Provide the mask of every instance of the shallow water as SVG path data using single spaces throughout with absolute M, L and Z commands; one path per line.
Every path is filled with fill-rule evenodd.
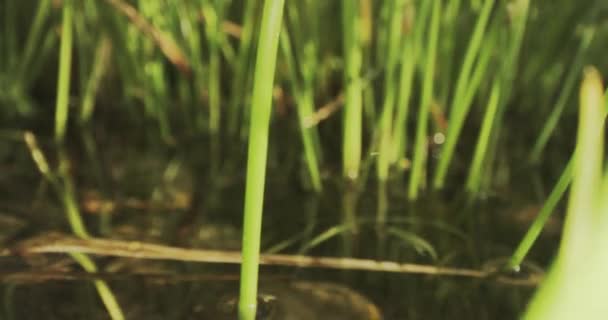
M 297 177 L 281 175 L 285 165 L 278 161 L 270 168 L 265 203 L 262 248 L 285 254 L 360 258 L 481 270 L 498 264 L 511 254 L 531 220 L 521 213 L 535 204 L 525 188 L 513 189 L 507 198 L 494 196 L 473 204 L 457 193 L 432 194 L 413 204 L 406 201 L 403 183 L 395 180 L 386 188 L 379 188 L 372 180 L 363 191 L 358 192 L 331 179 L 326 179 L 324 192 L 319 197 L 304 191 Z M 86 169 L 91 165 L 81 155 L 73 172 L 78 186 L 78 199 L 91 233 L 98 237 L 140 241 L 189 248 L 239 250 L 243 185 L 242 173 L 208 175 L 196 158 L 164 152 L 119 149 L 107 149 L 103 161 L 99 165 L 106 188 L 99 188 L 100 179 Z M 534 287 L 502 284 L 490 279 L 315 268 L 297 268 L 285 266 L 261 266 L 262 287 L 274 287 L 269 294 L 285 305 L 282 312 L 303 315 L 302 307 L 319 319 L 333 319 L 321 305 L 310 302 L 292 287 L 293 283 L 313 283 L 322 288 L 328 284 L 359 294 L 378 308 L 384 319 L 460 319 L 514 319 L 523 311 Z M 225 302 L 236 298 L 239 270 L 238 265 L 145 260 L 111 257 L 96 257 L 101 272 L 98 277 L 108 281 L 128 319 L 215 319 Z M 0 257 L 2 274 L 0 315 L 2 319 L 106 319 L 107 315 L 88 277 L 64 254 Z M 23 164 L 4 177 L 0 182 L 8 197 L 2 204 L 0 227 L 3 248 L 10 248 L 21 240 L 51 231 L 68 231 L 62 209 L 52 191 L 36 173 L 32 164 Z M 557 246 L 559 234 L 547 232 L 533 248 L 528 261 L 542 270 L 549 262 Z M 23 181 L 23 185 L 10 186 L 10 181 Z M 336 232 L 322 242 L 320 236 Z M 55 278 L 43 277 L 51 271 Z M 16 273 L 30 272 L 18 278 Z M 57 274 L 69 275 L 61 279 Z

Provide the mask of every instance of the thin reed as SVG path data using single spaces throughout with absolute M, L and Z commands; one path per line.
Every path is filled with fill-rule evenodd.
M 284 1 L 280 0 L 276 1 L 266 0 L 264 2 L 255 66 L 251 116 L 248 147 L 247 174 L 246 181 L 243 232 L 243 259 L 241 269 L 240 296 L 239 301 L 239 319 L 243 320 L 256 318 L 259 261 L 264 193 L 266 174 L 269 127 L 272 101 L 275 67 L 282 21 Z

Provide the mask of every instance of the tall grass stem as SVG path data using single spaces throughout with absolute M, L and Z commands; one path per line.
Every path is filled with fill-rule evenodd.
M 439 35 L 439 25 L 441 13 L 441 0 L 434 0 L 430 23 L 428 44 L 424 69 L 425 71 L 422 90 L 422 96 L 418 115 L 412 167 L 408 188 L 408 197 L 411 201 L 417 199 L 419 191 L 423 182 L 427 152 L 428 119 L 431 106 L 433 102 L 433 92 L 436 54 Z
M 61 42 L 59 56 L 59 72 L 57 86 L 56 108 L 55 119 L 55 139 L 58 144 L 63 143 L 67 125 L 69 104 L 70 77 L 72 61 L 72 40 L 73 28 L 72 24 L 73 12 L 73 0 L 67 0 L 63 2 L 62 17 Z
M 471 195 L 476 196 L 480 188 L 482 173 L 482 168 L 485 156 L 487 152 L 491 134 L 500 99 L 501 89 L 500 81 L 495 79 L 484 118 L 482 122 L 482 127 L 478 139 L 474 154 L 472 163 L 469 171 L 469 175 L 465 185 L 466 189 Z
M 433 187 L 439 189 L 443 187 L 449 166 L 451 161 L 466 117 L 470 108 L 470 101 L 465 104 L 463 99 L 469 91 L 473 91 L 476 89 L 470 85 L 470 78 L 476 58 L 482 45 L 484 35 L 495 0 L 485 0 L 483 7 L 476 24 L 467 49 L 464 59 L 463 64 L 458 77 L 450 111 L 450 122 L 447 130 L 445 143 L 435 174 L 433 182 Z
M 257 52 L 254 76 L 254 82 L 248 151 L 246 187 L 245 196 L 243 242 L 243 259 L 241 269 L 241 274 L 239 308 L 239 320 L 254 320 L 256 314 L 259 259 L 266 166 L 268 143 L 268 136 L 276 59 L 284 5 L 284 0 L 265 0 Z
M 379 145 L 377 161 L 377 176 L 380 181 L 386 181 L 388 176 L 389 167 L 393 158 L 392 143 L 392 129 L 395 115 L 394 115 L 396 92 L 398 85 L 397 77 L 399 52 L 401 46 L 403 15 L 405 0 L 394 0 L 390 2 L 390 13 L 387 33 L 388 43 L 384 84 L 384 100 L 380 122 L 378 127 L 380 140 Z
M 350 0 L 342 0 L 342 7 L 343 49 L 344 61 L 344 74 L 345 100 L 343 124 L 343 148 L 342 152 L 343 172 L 344 177 L 353 180 L 358 179 L 361 160 L 362 118 L 362 94 L 361 71 L 363 57 L 363 53 L 361 39 L 359 2 Z

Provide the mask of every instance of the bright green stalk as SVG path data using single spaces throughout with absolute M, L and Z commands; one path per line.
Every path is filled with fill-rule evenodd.
M 259 38 L 254 76 L 254 83 L 249 138 L 245 200 L 244 214 L 243 247 L 243 259 L 241 269 L 241 274 L 239 308 L 239 320 L 251 320 L 255 319 L 257 304 L 257 289 L 262 218 L 269 126 L 275 68 L 276 64 L 277 50 L 283 12 L 284 0 L 265 0 Z
M 256 0 L 249 0 L 245 2 L 245 7 L 243 13 L 243 24 L 236 65 L 235 76 L 232 84 L 228 120 L 228 132 L 232 135 L 236 134 L 238 127 L 238 122 L 241 111 L 239 108 L 243 102 L 244 92 L 248 87 L 248 76 L 250 68 L 250 60 L 252 48 L 253 36 L 256 12 L 256 5 L 260 2 Z
M 534 164 L 538 164 L 543 150 L 556 127 L 564 109 L 568 103 L 580 74 L 580 70 L 582 69 L 587 50 L 593 38 L 594 30 L 590 28 L 586 30 L 581 41 L 571 67 L 564 83 L 563 88 L 561 88 L 559 97 L 557 101 L 540 134 L 533 147 L 530 157 L 530 162 Z
M 72 49 L 72 28 L 73 4 L 72 0 L 67 0 L 63 3 L 62 18 L 62 30 L 61 43 L 59 57 L 59 69 L 57 93 L 56 103 L 55 124 L 55 139 L 57 143 L 62 143 L 64 139 L 68 119 L 69 95 Z
M 413 87 L 414 74 L 416 63 L 415 51 L 411 39 L 409 38 L 405 40 L 406 44 L 403 50 L 403 56 L 399 82 L 400 88 L 397 99 L 397 106 L 395 122 L 393 130 L 393 147 L 392 162 L 395 162 L 404 156 L 407 139 L 407 119 L 411 95 Z
M 75 195 L 73 186 L 70 178 L 66 174 L 62 174 L 63 185 L 65 185 L 61 189 L 60 193 L 62 197 L 62 201 L 68 217 L 68 221 L 73 233 L 77 236 L 81 238 L 89 238 L 90 236 L 83 222 L 79 208 L 77 203 L 75 199 Z
M 491 132 L 490 143 L 487 148 L 488 152 L 485 156 L 484 167 L 480 170 L 486 170 L 486 168 L 490 168 L 494 161 L 496 154 L 497 144 L 499 140 L 502 127 L 502 119 L 512 91 L 513 83 L 516 73 L 520 50 L 523 40 L 528 14 L 529 0 L 517 0 L 512 3 L 511 10 L 509 11 L 512 22 L 510 30 L 498 30 L 501 31 L 509 31 L 509 40 L 507 44 L 506 53 L 501 67 L 499 70 L 498 75 L 501 82 L 501 97 Z M 490 175 L 483 175 L 486 177 L 483 182 L 488 184 L 491 183 Z
M 494 47 L 496 44 L 496 33 L 491 33 L 486 39 L 483 47 L 479 55 L 478 62 L 470 78 L 469 82 L 469 86 L 470 90 L 468 90 L 462 99 L 463 105 L 470 105 L 475 97 L 476 92 L 480 85 L 483 78 L 486 74 L 487 68 L 493 53 L 494 53 Z
M 540 234 L 546 222 L 555 209 L 555 208 L 572 180 L 573 156 L 569 161 L 567 165 L 554 188 L 536 217 L 506 265 L 506 269 L 518 271 L 522 262 Z
M 577 260 L 584 261 L 585 257 L 584 251 L 589 247 L 587 240 L 590 235 L 587 231 L 596 222 L 596 218 L 592 214 L 592 208 L 594 196 L 598 190 L 600 175 L 603 165 L 603 124 L 604 114 L 603 101 L 603 91 L 601 77 L 595 68 L 586 68 L 583 82 L 580 92 L 580 105 L 579 132 L 575 151 L 574 166 L 574 177 L 568 205 L 568 214 L 565 222 L 563 240 L 559 254 L 565 257 L 565 263 L 573 263 Z
M 562 241 L 557 258 L 548 276 L 540 287 L 528 308 L 524 319 L 603 319 L 608 309 L 605 301 L 608 285 L 608 279 L 605 272 L 608 261 L 608 236 L 608 202 L 605 195 L 608 190 L 608 175 L 604 174 L 604 182 L 602 186 L 601 179 L 603 170 L 604 122 L 603 91 L 601 77 L 596 69 L 590 67 L 585 70 L 583 82 L 580 92 L 580 114 L 573 169 L 573 177 Z
M 492 139 L 496 135 L 492 133 L 496 130 L 497 122 L 497 115 L 500 104 L 503 99 L 504 94 L 499 94 L 499 99 L 496 105 L 488 105 L 497 110 L 487 109 L 482 128 L 474 154 L 473 161 L 466 184 L 469 192 L 471 196 L 475 196 L 480 189 L 482 184 L 487 180 L 482 180 L 484 165 L 490 162 L 491 158 L 486 155 L 490 154 L 494 145 Z M 496 43 L 497 32 L 491 32 L 488 36 L 480 53 L 477 64 L 470 79 L 470 88 L 463 98 L 463 104 L 468 105 L 471 103 L 478 88 L 485 74 Z M 497 90 L 502 91 L 496 86 L 504 86 L 503 80 L 500 76 L 496 76 L 492 87 L 492 91 Z
M 397 107 L 395 124 L 393 134 L 393 163 L 404 157 L 407 141 L 407 121 L 411 95 L 413 87 L 415 70 L 418 63 L 419 54 L 424 45 L 422 36 L 424 27 L 430 12 L 430 5 L 431 1 L 424 1 L 421 7 L 414 16 L 414 24 L 412 34 L 408 35 L 404 41 L 404 46 L 402 50 L 400 80 L 399 78 L 400 88 L 397 100 Z M 414 6 L 411 2 L 405 6 Z
M 70 79 L 72 41 L 72 25 L 73 3 L 71 0 L 66 0 L 63 4 L 62 36 L 61 40 L 59 64 L 59 76 L 57 92 L 55 127 L 55 139 L 58 144 L 63 144 L 67 122 L 68 114 L 68 103 Z M 72 184 L 66 172 L 67 168 L 66 161 L 63 154 L 60 154 L 61 162 L 61 166 L 60 171 L 64 180 L 63 188 L 59 187 L 59 182 L 56 183 L 58 190 L 67 213 L 69 222 L 75 235 L 84 238 L 89 237 L 81 217 L 75 198 Z M 124 319 L 122 312 L 110 290 L 102 281 L 96 281 L 95 285 L 113 320 L 120 320 Z M 82 266 L 85 261 L 87 256 L 74 257 Z M 88 263 L 94 266 L 93 262 L 89 260 Z
M 60 195 L 67 214 L 69 223 L 73 233 L 77 236 L 84 239 L 91 238 L 82 220 L 82 216 L 77 204 L 75 192 L 71 178 L 67 171 L 69 165 L 64 153 L 60 151 L 60 176 L 61 182 L 50 175 L 48 175 Z M 112 320 L 123 320 L 124 316 L 120 307 L 113 293 L 106 283 L 102 279 L 93 281 L 97 291 L 108 312 Z M 96 272 L 97 268 L 93 260 L 84 254 L 75 253 L 71 254 L 72 258 L 88 272 Z
M 75 3 L 74 12 L 80 13 L 73 16 L 73 37 L 78 44 L 74 51 L 77 54 L 77 58 L 73 61 L 79 65 L 75 69 L 78 74 L 76 78 L 78 81 L 78 92 L 80 97 L 84 97 L 87 85 L 87 81 L 90 77 L 92 67 L 91 57 L 93 56 L 91 48 L 94 40 L 92 34 L 87 32 L 85 25 L 86 16 L 83 11 L 82 3 Z
M 347 178 L 354 180 L 358 177 L 359 173 L 361 158 L 362 112 L 362 95 L 361 70 L 363 57 L 360 37 L 359 10 L 358 1 L 346 0 L 342 0 L 342 22 L 344 38 L 343 40 L 344 60 L 344 75 L 345 97 L 343 135 L 343 175 Z
M 400 43 L 403 13 L 404 0 L 392 0 L 390 3 L 390 15 L 387 33 L 389 37 L 388 42 L 388 50 L 386 60 L 386 66 L 384 84 L 385 91 L 383 108 L 379 126 L 379 145 L 377 161 L 377 173 L 379 181 L 386 181 L 388 177 L 388 171 L 391 161 L 392 149 L 391 142 L 392 124 L 394 116 L 394 107 L 396 91 L 398 84 L 396 77 L 397 73 L 398 51 L 400 47 Z
M 30 153 L 39 171 L 54 189 L 60 197 L 66 211 L 71 229 L 74 234 L 81 238 L 88 239 L 89 235 L 83 222 L 81 216 L 76 199 L 73 186 L 67 170 L 68 170 L 69 164 L 64 153 L 60 150 L 59 157 L 60 161 L 59 168 L 59 176 L 52 172 L 44 155 L 37 143 L 35 136 L 30 132 L 24 133 L 24 139 L 30 151 Z M 116 301 L 115 297 L 103 281 L 99 280 L 95 282 L 99 294 L 113 320 L 120 320 L 124 319 L 122 312 Z M 96 267 L 93 261 L 83 254 L 76 253 L 71 255 L 87 272 L 96 272 Z
M 310 115 L 314 113 L 314 99 L 312 90 L 306 88 L 298 104 L 298 115 L 300 119 L 300 130 L 302 137 L 304 147 L 306 163 L 314 191 L 319 192 L 322 190 L 322 184 L 319 166 L 319 157 L 318 146 L 315 142 L 315 137 L 317 133 L 316 127 L 306 127 L 306 120 Z
M 479 189 L 482 173 L 482 166 L 488 146 L 492 129 L 498 106 L 501 92 L 500 91 L 501 87 L 499 79 L 496 78 L 493 85 L 485 116 L 484 117 L 481 130 L 470 169 L 468 178 L 466 182 L 466 189 L 471 195 L 476 195 Z
M 469 86 L 470 77 L 475 60 L 481 47 L 482 41 L 492 8 L 494 4 L 495 0 L 486 0 L 473 32 L 456 85 L 456 87 L 450 111 L 450 120 L 446 136 L 446 141 L 439 160 L 433 183 L 434 188 L 439 189 L 443 187 L 449 166 L 455 150 L 465 119 L 471 104 L 463 104 L 463 97 L 468 93 L 466 92 L 474 89 Z
M 105 281 L 101 280 L 94 280 L 93 282 L 95 287 L 98 292 L 103 303 L 108 311 L 111 319 L 116 320 L 121 320 L 125 318 L 121 309 L 117 302 L 115 297 L 111 290 Z M 85 254 L 77 253 L 71 253 L 70 255 L 86 272 L 93 273 L 97 272 L 97 268 L 94 261 Z
M 420 187 L 422 183 L 426 157 L 427 138 L 428 118 L 431 105 L 433 102 L 433 84 L 435 68 L 435 61 L 439 30 L 439 19 L 441 11 L 441 0 L 434 0 L 431 19 L 427 52 L 424 70 L 425 74 L 424 77 L 421 102 L 419 111 L 414 150 L 412 169 L 408 189 L 408 198 L 412 200 L 417 198 Z

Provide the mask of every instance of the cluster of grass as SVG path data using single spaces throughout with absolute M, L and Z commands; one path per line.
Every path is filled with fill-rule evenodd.
M 286 121 L 277 114 L 273 118 L 272 101 L 280 110 L 294 109 L 304 168 L 313 193 L 323 191 L 322 168 L 332 167 L 334 150 L 339 148 L 343 178 L 363 186 L 369 166 L 373 163 L 379 185 L 407 178 L 407 197 L 414 202 L 422 192 L 462 188 L 474 200 L 496 188 L 500 161 L 517 162 L 513 167 L 537 166 L 551 160 L 560 163 L 568 160 L 542 158 L 560 128 L 576 111 L 573 95 L 584 65 L 593 64 L 603 71 L 608 67 L 601 57 L 608 29 L 601 13 L 608 9 L 604 1 L 456 0 L 391 0 L 295 1 L 284 4 L 284 0 L 236 1 L 139 1 L 111 0 L 101 1 L 45 0 L 29 3 L 6 0 L 1 5 L 0 48 L 0 97 L 2 125 L 41 117 L 47 102 L 38 98 L 48 91 L 56 91 L 54 143 L 61 163 L 56 171 L 49 168 L 32 135 L 25 136 L 39 169 L 54 187 L 63 202 L 75 235 L 89 237 L 75 203 L 77 189 L 68 172 L 69 160 L 64 151 L 69 128 L 102 125 L 100 114 L 122 117 L 134 126 L 146 124 L 146 137 L 161 144 L 179 147 L 182 141 L 205 137 L 200 145 L 211 173 L 227 169 L 222 164 L 242 156 L 233 152 L 248 146 L 243 247 L 242 319 L 253 319 L 269 128 L 273 122 Z M 517 269 L 573 176 L 577 177 L 576 163 L 589 156 L 577 151 L 536 222 L 508 264 Z M 98 290 L 114 319 L 123 317 L 106 284 L 98 282 Z M 96 266 L 85 256 L 74 257 L 89 271 Z M 507 139 L 524 146 L 515 152 L 505 147 Z M 57 59 L 57 83 L 51 76 Z M 523 114 L 525 123 L 516 122 Z

